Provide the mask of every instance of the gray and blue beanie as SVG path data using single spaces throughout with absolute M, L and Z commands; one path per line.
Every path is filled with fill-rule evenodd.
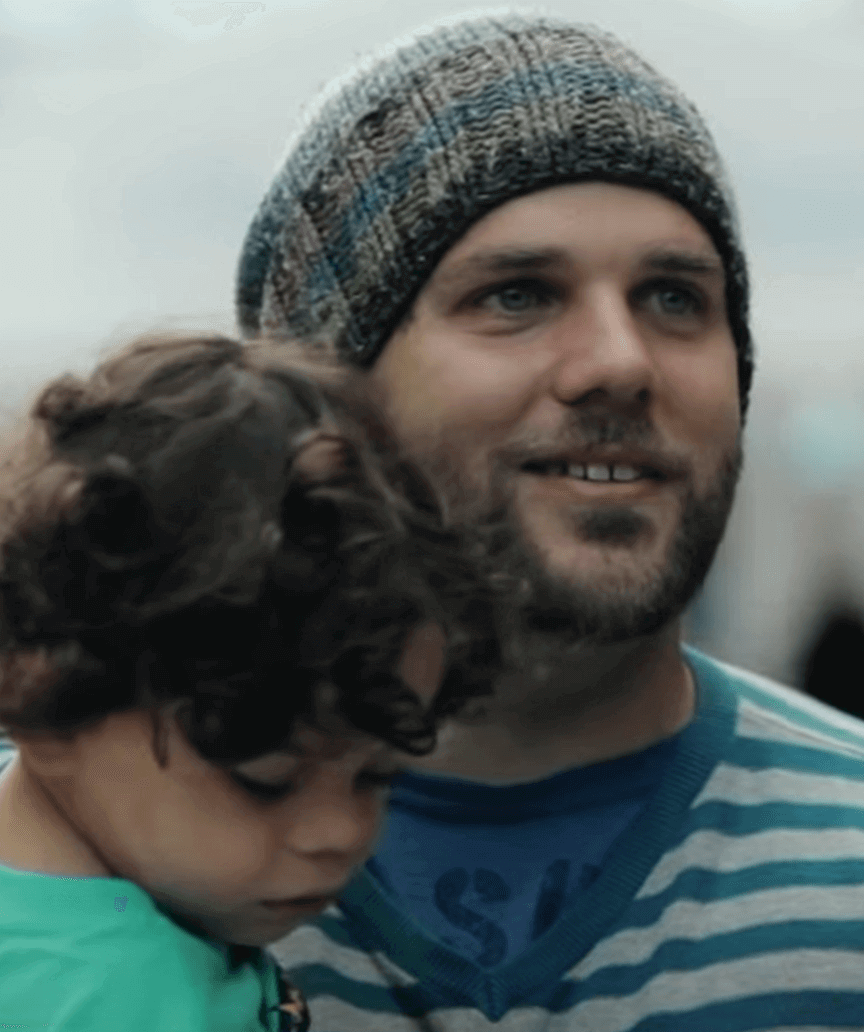
M 707 230 L 725 266 L 727 312 L 737 349 L 741 407 L 744 412 L 754 366 L 747 319 L 748 285 L 732 193 L 710 133 L 694 106 L 670 83 L 613 36 L 594 28 L 541 18 L 506 15 L 443 25 L 423 34 L 346 79 L 297 138 L 248 230 L 240 260 L 237 293 L 239 322 L 243 333 L 332 343 L 346 360 L 371 365 L 407 312 L 440 259 L 478 218 L 510 199 L 559 184 L 595 180 L 655 190 L 685 207 Z

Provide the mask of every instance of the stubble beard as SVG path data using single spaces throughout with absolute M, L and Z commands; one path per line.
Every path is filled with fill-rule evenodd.
M 663 562 L 656 569 L 613 584 L 602 584 L 551 570 L 522 527 L 507 491 L 457 469 L 440 451 L 430 470 L 443 491 L 454 518 L 478 528 L 486 543 L 501 591 L 501 623 L 507 661 L 534 681 L 548 680 L 578 657 L 605 646 L 621 645 L 658 634 L 681 614 L 705 580 L 726 527 L 742 466 L 742 447 L 738 438 L 723 456 L 709 486 L 699 493 L 691 484 L 681 498 L 681 513 Z M 581 541 L 623 549 L 633 546 L 650 530 L 647 519 L 628 505 L 574 511 L 574 533 Z

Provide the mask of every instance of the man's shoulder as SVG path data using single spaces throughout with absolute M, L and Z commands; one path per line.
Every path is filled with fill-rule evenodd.
M 758 876 L 753 863 L 781 863 L 800 872 L 796 877 L 820 877 L 819 864 L 849 862 L 855 867 L 854 879 L 860 883 L 864 851 L 864 723 L 778 682 L 687 650 L 698 679 L 716 694 L 734 696 L 735 724 L 707 778 L 692 803 L 678 843 L 648 880 L 653 884 L 659 876 L 659 868 L 687 867 L 700 850 L 706 850 L 705 869 L 727 862 L 729 850 L 740 849 L 740 868 Z M 742 872 L 740 880 L 744 888 L 748 880 Z
M 810 763 L 817 764 L 820 753 L 826 765 L 840 766 L 843 770 L 856 770 L 860 764 L 864 778 L 864 721 L 813 699 L 798 689 L 709 656 L 689 647 L 683 653 L 701 685 L 707 686 L 714 692 L 734 697 L 737 711 L 736 722 L 736 742 L 762 743 L 762 752 L 791 756 L 809 754 Z

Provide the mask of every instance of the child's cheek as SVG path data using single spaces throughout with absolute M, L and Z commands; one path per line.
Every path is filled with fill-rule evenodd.
M 266 876 L 280 852 L 278 827 L 272 821 L 250 809 L 240 814 L 225 815 L 221 822 L 215 814 L 208 821 L 187 825 L 187 833 L 183 838 L 183 855 L 177 857 L 176 873 L 193 893 L 196 886 L 209 886 L 215 896 L 237 892 L 244 894 L 246 890 L 254 890 L 256 884 L 266 880 Z

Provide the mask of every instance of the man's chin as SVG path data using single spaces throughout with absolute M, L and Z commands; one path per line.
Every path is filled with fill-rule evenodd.
M 578 532 L 569 539 L 558 536 L 535 543 L 514 533 L 509 566 L 522 588 L 520 600 L 513 610 L 513 632 L 527 656 L 535 643 L 543 652 L 577 646 L 582 648 L 619 643 L 659 633 L 679 616 L 703 582 L 720 541 L 731 504 L 734 481 L 731 475 L 714 497 L 705 500 L 689 499 L 679 524 L 667 535 L 656 531 L 637 534 L 628 541 Z
M 564 514 L 559 510 L 550 511 L 539 507 L 518 512 L 518 523 L 521 528 L 525 548 L 532 552 L 548 576 L 584 589 L 595 586 L 597 590 L 639 590 L 640 584 L 658 576 L 669 557 L 672 540 L 679 527 L 682 515 L 680 509 L 648 512 L 630 505 L 571 507 Z
M 628 571 L 627 576 L 617 577 L 608 574 L 598 578 L 557 576 L 549 571 L 542 580 L 536 580 L 532 598 L 521 607 L 520 624 L 530 637 L 555 636 L 558 649 L 565 649 L 568 645 L 583 648 L 617 644 L 659 633 L 680 614 L 687 602 L 672 591 L 662 578 L 655 576 L 637 577 L 633 571 Z
M 536 503 L 502 488 L 496 491 L 463 490 L 464 497 L 474 499 L 476 510 L 472 517 L 489 543 L 489 558 L 494 562 L 502 595 L 505 645 L 514 661 L 554 663 L 556 655 L 564 663 L 569 653 L 602 644 L 617 644 L 660 633 L 677 619 L 705 579 L 726 526 L 741 466 L 741 443 L 737 440 L 720 464 L 712 484 L 699 496 L 691 487 L 670 509 L 622 504 L 571 508 Z M 494 507 L 484 505 L 490 495 L 497 500 Z
M 538 563 L 546 577 L 574 590 L 581 596 L 586 593 L 612 597 L 622 594 L 640 595 L 650 591 L 650 587 L 661 578 L 668 549 L 659 550 L 656 542 L 631 545 L 607 544 L 571 540 L 537 547 L 528 545 L 539 558 Z

